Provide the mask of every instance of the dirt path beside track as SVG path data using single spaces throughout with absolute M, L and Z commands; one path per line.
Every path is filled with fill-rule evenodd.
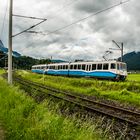
M 0 140 L 5 140 L 4 131 L 4 130 L 0 121 Z

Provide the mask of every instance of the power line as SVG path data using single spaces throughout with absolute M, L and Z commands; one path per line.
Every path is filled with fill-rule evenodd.
M 27 31 L 27 33 L 31 33 L 45 35 L 43 36 L 47 35 L 52 34 L 56 32 L 60 31 L 73 25 L 84 20 L 88 19 L 88 18 L 96 15 L 104 12 L 114 8 L 121 5 L 126 3 L 132 0 L 128 0 L 123 2 L 122 1 L 119 3 L 115 5 L 109 7 L 105 9 L 101 10 L 86 17 L 76 21 L 70 24 L 60 28 L 56 30 L 51 32 L 52 31 L 47 31 L 50 32 L 46 34 L 45 32 L 39 31 L 41 32 L 33 31 Z
M 79 1 L 80 0 L 73 0 L 72 2 L 68 3 L 67 3 L 61 8 L 55 11 L 57 12 L 54 13 L 58 13 L 53 17 L 48 19 L 51 20 L 53 19 L 61 13 L 60 11 L 63 11 L 65 8 L 70 6 Z
M 2 40 L 2 36 L 4 29 L 4 24 L 7 12 L 8 8 L 8 0 L 6 2 L 7 7 L 6 5 L 6 8 L 3 19 L 3 23 L 2 24 L 0 37 Z
M 34 28 L 47 20 L 48 19 L 44 19 L 44 20 L 28 28 L 14 35 L 11 36 L 14 37 L 15 37 L 23 33 L 28 31 L 29 30 Z
M 27 18 L 40 20 L 48 20 L 44 18 L 32 17 L 26 16 L 14 14 L 13 16 L 23 18 Z
M 57 12 L 62 10 L 67 7 L 68 7 L 74 3 L 80 0 L 74 0 L 70 2 L 65 4 L 62 8 L 57 10 Z
M 50 32 L 46 34 L 42 32 L 41 34 L 43 35 L 47 35 L 52 34 L 59 31 L 63 30 L 73 25 L 85 20 L 89 18 L 104 12 L 112 9 L 126 3 L 130 1 L 131 0 L 126 0 L 128 1 L 123 1 L 122 3 L 122 1 L 119 3 L 111 6 L 102 10 L 98 11 L 97 12 L 92 14 L 88 16 L 78 20 L 74 22 L 72 22 L 72 23 L 57 29 L 53 31 L 50 31 Z M 36 33 L 37 33 L 37 32 L 36 31 Z
M 88 19 L 88 18 L 96 15 L 102 13 L 106 11 L 114 8 L 125 3 L 129 2 L 131 0 L 126 0 L 128 1 L 120 2 L 120 3 L 109 7 L 105 9 L 101 10 L 86 17 L 76 21 L 70 24 L 60 28 L 56 30 L 51 32 L 49 30 L 49 34 L 48 32 L 47 34 L 41 31 L 40 32 L 34 31 L 27 31 L 25 32 L 30 33 L 41 34 L 45 36 L 46 35 L 52 34 L 56 32 L 60 31 L 73 25 L 84 20 Z

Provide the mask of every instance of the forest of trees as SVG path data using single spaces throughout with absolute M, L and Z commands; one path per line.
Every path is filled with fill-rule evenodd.
M 32 65 L 41 64 L 56 63 L 63 62 L 65 62 L 61 60 L 57 60 L 43 59 L 37 59 L 27 56 L 22 56 L 20 57 L 13 57 L 13 67 L 17 69 L 26 69 L 30 70 L 32 66 Z M 123 61 L 127 63 L 127 66 L 128 70 L 136 70 L 140 71 L 140 52 L 130 52 L 132 53 L 128 53 L 123 56 Z M 3 54 L 5 53 L 0 52 L 0 67 L 7 67 L 8 63 L 7 65 L 8 60 L 7 59 L 7 55 Z
M 49 59 L 42 59 L 38 60 L 40 59 L 35 59 L 31 57 L 27 56 L 22 56 L 20 57 L 13 57 L 13 65 L 14 69 L 25 69 L 30 70 L 32 66 L 32 65 L 41 64 L 46 64 L 51 62 L 51 60 Z M 7 67 L 8 63 L 7 55 L 2 55 L 2 54 L 1 52 L 0 59 L 0 67 Z

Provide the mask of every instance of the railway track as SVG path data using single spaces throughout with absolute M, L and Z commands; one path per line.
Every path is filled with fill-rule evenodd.
M 45 96 L 48 95 L 52 96 L 56 98 L 62 99 L 69 102 L 73 103 L 81 107 L 83 107 L 91 111 L 100 113 L 108 116 L 111 117 L 115 118 L 133 125 L 140 126 L 140 112 L 132 111 L 124 108 L 116 107 L 112 105 L 104 103 L 102 103 L 96 100 L 92 100 L 88 98 L 85 95 L 84 97 L 79 95 L 80 94 L 74 94 L 66 92 L 65 92 L 48 87 L 46 85 L 42 85 L 38 83 L 23 79 L 24 78 L 14 77 L 14 81 L 18 82 L 18 83 L 27 87 L 31 87 L 35 89 L 42 94 L 44 99 L 48 97 Z

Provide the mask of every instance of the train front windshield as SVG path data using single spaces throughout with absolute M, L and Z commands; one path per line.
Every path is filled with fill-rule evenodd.
M 127 70 L 127 67 L 125 63 L 120 63 L 118 64 L 117 65 L 117 69 L 120 70 Z

